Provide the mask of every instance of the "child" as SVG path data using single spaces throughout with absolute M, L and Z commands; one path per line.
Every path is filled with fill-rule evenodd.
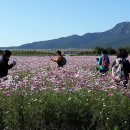
M 102 52 L 100 57 L 96 59 L 98 61 L 99 69 L 100 73 L 106 73 L 109 69 L 110 59 L 109 61 L 108 53 L 106 49 L 105 48 Z
M 59 57 L 55 60 L 50 57 L 52 61 L 56 62 L 58 65 L 58 67 L 62 67 L 66 64 L 66 60 L 61 53 L 61 51 L 57 51 L 58 56 Z
M 8 70 L 11 69 L 15 64 L 16 66 L 16 62 L 14 60 L 13 63 L 9 65 L 9 63 L 8 65 L 9 59 L 12 53 L 10 52 L 12 51 L 6 50 L 4 52 L 3 50 L 2 56 L 0 60 L 0 78 L 4 77 L 8 75 Z
M 130 68 L 130 64 L 128 60 L 125 59 L 128 57 L 128 54 L 126 50 L 124 49 L 119 49 L 117 52 L 117 59 L 113 62 L 112 67 L 112 74 L 114 81 L 118 84 L 116 85 L 120 84 L 121 80 L 122 81 L 125 88 L 127 88 L 126 84 L 128 83 Z

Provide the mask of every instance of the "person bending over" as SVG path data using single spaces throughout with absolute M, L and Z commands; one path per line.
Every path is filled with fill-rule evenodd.
M 52 61 L 57 63 L 58 67 L 63 67 L 65 65 L 64 61 L 65 59 L 61 53 L 61 51 L 57 51 L 58 58 L 57 59 L 53 59 L 50 57 Z

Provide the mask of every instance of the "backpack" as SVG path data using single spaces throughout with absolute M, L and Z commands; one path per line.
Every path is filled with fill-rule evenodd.
M 116 62 L 114 66 L 112 68 L 112 77 L 115 79 L 113 80 L 120 81 L 126 78 L 124 67 L 124 65 L 125 61 L 123 59 L 120 58 L 116 59 L 115 63 Z
M 63 57 L 62 60 L 62 64 L 63 66 L 66 65 L 67 61 L 65 57 Z
M 101 64 L 103 68 L 108 68 L 109 66 L 109 57 L 107 56 L 103 56 L 102 59 L 102 64 Z

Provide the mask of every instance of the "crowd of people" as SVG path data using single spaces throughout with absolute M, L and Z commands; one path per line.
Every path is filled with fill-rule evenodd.
M 121 81 L 126 89 L 127 88 L 127 84 L 129 79 L 130 67 L 130 65 L 129 60 L 125 59 L 128 57 L 128 52 L 124 49 L 118 49 L 117 53 L 115 54 L 117 54 L 117 58 L 115 60 L 112 64 L 111 70 L 112 72 L 112 76 L 113 80 L 117 83 L 115 84 L 119 85 Z M 108 53 L 106 49 L 105 49 L 101 52 L 101 56 L 98 58 L 97 59 L 99 67 L 100 74 L 101 73 L 105 73 L 109 70 L 110 60 L 108 56 Z
M 112 66 L 111 68 L 113 80 L 115 81 L 117 85 L 122 81 L 125 88 L 127 88 L 128 80 L 129 80 L 130 66 L 129 60 L 125 59 L 128 57 L 128 54 L 126 50 L 124 49 L 118 49 L 117 53 L 117 57 L 113 63 L 112 62 Z M 10 56 L 12 55 L 11 51 L 7 50 L 5 50 L 2 52 L 2 56 L 0 60 L 0 78 L 6 77 L 8 74 L 8 70 L 15 66 L 16 65 L 16 61 L 15 60 L 10 64 L 8 63 L 9 61 Z M 107 73 L 110 69 L 110 60 L 108 55 L 108 51 L 105 49 L 101 52 L 101 56 L 100 54 L 99 58 L 96 58 L 98 66 L 98 71 L 102 74 L 106 73 L 107 75 Z M 62 55 L 61 51 L 57 51 L 57 55 L 58 57 L 57 59 L 53 59 L 51 56 L 50 59 L 51 61 L 56 62 L 58 67 L 62 67 L 67 64 L 66 58 Z

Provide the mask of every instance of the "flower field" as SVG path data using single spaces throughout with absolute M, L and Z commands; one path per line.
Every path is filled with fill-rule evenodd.
M 29 57 L 30 56 L 26 57 L 15 57 L 17 60 L 17 64 L 14 68 L 9 71 L 9 74 L 6 80 L 1 79 L 0 84 L 0 88 L 3 92 L 7 93 L 6 92 L 11 94 L 12 91 L 23 88 L 27 88 L 34 92 L 39 91 L 55 90 L 56 91 L 73 91 L 78 90 L 84 88 L 88 88 L 105 90 L 113 88 L 114 89 L 118 87 L 112 82 L 111 76 L 111 72 L 108 73 L 108 75 L 101 75 L 96 69 L 97 63 L 95 58 L 97 57 L 93 56 L 84 56 L 66 57 L 67 59 L 67 65 L 62 68 L 57 68 L 57 66 L 54 62 L 50 61 L 50 57 L 37 57 L 33 56 Z M 113 62 L 114 58 L 115 57 L 111 57 L 111 63 Z M 13 60 L 13 58 L 9 61 Z
M 129 83 L 128 85 L 128 89 L 124 90 L 122 83 L 117 86 L 112 80 L 111 71 L 104 75 L 100 74 L 97 70 L 97 64 L 95 56 L 66 56 L 67 64 L 62 68 L 57 67 L 56 63 L 50 61 L 50 57 L 46 56 L 43 57 L 39 56 L 20 56 L 10 58 L 10 64 L 16 57 L 17 61 L 17 65 L 13 69 L 9 70 L 9 74 L 6 79 L 0 79 L 0 129 L 7 130 L 60 130 L 112 130 L 116 130 L 121 129 L 126 130 L 130 129 L 130 121 L 129 117 L 130 113 L 130 101 L 128 97 L 130 97 L 129 88 Z M 114 61 L 115 57 L 111 55 L 110 59 L 111 63 Z

